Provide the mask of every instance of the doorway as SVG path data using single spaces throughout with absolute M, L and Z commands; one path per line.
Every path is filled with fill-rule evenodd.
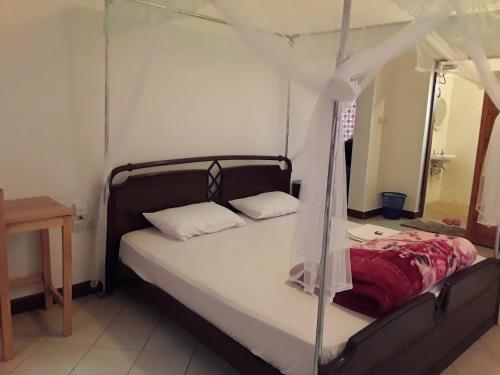
M 465 228 L 467 224 L 472 191 L 483 104 L 484 90 L 473 83 L 447 71 L 444 64 L 436 78 L 434 113 L 430 129 L 430 148 L 428 158 L 428 169 L 423 214 L 424 219 L 436 221 L 444 221 L 448 224 L 455 225 Z
M 478 212 L 476 209 L 481 173 L 489 142 L 490 137 L 492 133 L 494 122 L 499 113 L 499 111 L 486 93 L 483 100 L 482 117 L 477 151 L 477 155 L 471 197 L 467 228 L 467 237 L 474 243 L 489 247 L 494 247 L 496 234 L 496 227 L 487 227 L 478 223 Z
M 441 222 L 445 220 L 462 228 L 464 235 L 473 242 L 484 246 L 493 247 L 495 240 L 495 228 L 484 227 L 477 222 L 478 213 L 476 207 L 481 172 L 489 140 L 498 111 L 483 89 L 471 82 L 451 73 L 453 66 L 445 62 L 439 68 L 434 80 L 434 97 L 432 102 L 427 151 L 420 207 L 421 213 L 424 219 Z

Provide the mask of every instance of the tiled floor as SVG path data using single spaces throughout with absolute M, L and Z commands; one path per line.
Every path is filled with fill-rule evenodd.
M 60 309 L 56 307 L 49 311 L 39 310 L 14 316 L 16 342 L 16 358 L 12 361 L 0 363 L 0 374 L 25 375 L 160 375 L 234 375 L 239 373 L 227 363 L 173 322 L 149 306 L 135 303 L 124 292 L 102 299 L 93 295 L 75 300 L 74 323 L 74 334 L 66 338 L 60 336 Z M 442 375 L 500 375 L 500 327 L 495 326 L 449 367 Z
M 106 298 L 89 296 L 75 300 L 73 317 L 74 331 L 73 335 L 67 338 L 61 337 L 61 311 L 57 306 L 48 311 L 38 310 L 14 316 L 15 343 L 17 356 L 13 361 L 0 362 L 0 374 L 25 375 L 64 375 L 68 374 L 89 375 L 178 375 L 229 375 L 239 373 L 227 363 L 177 325 L 150 306 L 137 303 L 123 291 Z M 500 375 L 500 327 L 495 326 L 450 366 L 443 374 L 448 375 Z M 362 222 L 390 227 L 401 230 L 400 221 L 389 221 L 376 217 Z M 480 248 L 480 253 L 484 256 L 491 256 L 492 249 Z
M 0 374 L 25 375 L 157 375 L 232 375 L 239 373 L 227 363 L 177 325 L 150 306 L 136 303 L 124 292 L 119 292 L 112 296 L 103 299 L 93 295 L 75 300 L 73 317 L 74 331 L 73 335 L 67 338 L 61 337 L 61 309 L 56 306 L 48 311 L 38 310 L 14 316 L 15 348 L 17 356 L 13 361 L 0 362 Z

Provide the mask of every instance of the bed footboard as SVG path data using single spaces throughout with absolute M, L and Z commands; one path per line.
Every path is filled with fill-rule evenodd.
M 487 259 L 449 278 L 444 285 L 438 298 L 429 292 L 410 301 L 394 312 L 376 321 L 350 338 L 343 352 L 335 360 L 321 367 L 321 375 L 360 375 L 364 374 L 379 375 L 426 375 L 439 374 L 484 333 L 497 322 L 499 301 L 500 260 Z

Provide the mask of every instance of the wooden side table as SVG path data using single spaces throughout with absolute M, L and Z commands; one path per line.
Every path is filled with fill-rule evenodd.
M 10 303 L 10 288 L 23 287 L 28 285 L 42 283 L 44 287 L 45 303 L 45 308 L 49 309 L 53 304 L 54 299 L 63 309 L 63 335 L 68 336 L 72 334 L 71 313 L 72 289 L 72 221 L 74 210 L 64 206 L 49 197 L 39 197 L 4 201 L 3 192 L 0 188 L 0 300 L 3 349 L 3 356 L 4 360 L 12 359 L 14 355 L 13 350 L 13 342 L 12 323 Z M 12 280 L 8 279 L 7 252 L 5 242 L 5 236 L 28 231 L 39 231 L 42 263 L 42 273 Z M 53 285 L 51 277 L 49 228 L 62 227 L 63 289 L 62 295 Z

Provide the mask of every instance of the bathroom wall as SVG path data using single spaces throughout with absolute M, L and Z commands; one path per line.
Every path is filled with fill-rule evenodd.
M 477 150 L 477 145 L 479 134 L 484 93 L 483 89 L 468 81 L 457 77 L 453 90 L 452 105 L 450 113 L 446 148 L 446 152 L 458 156 L 446 166 L 446 170 L 443 174 L 443 181 L 441 189 L 441 196 L 444 200 L 462 204 L 469 204 Z
M 430 78 L 430 74 L 415 71 L 417 55 L 415 48 L 387 64 L 376 77 L 374 84 L 362 94 L 358 102 L 357 126 L 354 140 L 349 208 L 359 211 L 366 212 L 380 207 L 380 193 L 384 191 L 394 191 L 408 194 L 404 210 L 415 212 L 419 210 L 423 160 L 425 150 Z
M 448 74 L 446 77 L 446 83 L 439 86 L 440 94 L 441 94 L 438 100 L 442 102 L 446 108 L 443 114 L 435 115 L 437 116 L 441 116 L 442 120 L 438 125 L 436 122 L 432 132 L 432 150 L 439 152 L 442 150 L 446 150 L 446 144 L 448 132 L 448 127 L 450 114 L 451 100 L 455 79 L 455 75 Z M 440 200 L 443 174 L 431 175 L 429 171 L 428 184 L 426 194 L 426 203 L 438 201 Z
M 484 91 L 476 85 L 464 79 L 448 74 L 446 78 L 447 83 L 441 86 L 442 99 L 446 102 L 447 110 L 442 123 L 438 131 L 433 131 L 432 149 L 438 152 L 444 151 L 448 154 L 456 155 L 455 159 L 444 165 L 445 169 L 438 175 L 430 176 L 428 184 L 426 203 L 437 201 L 443 201 L 465 205 L 469 204 L 476 157 Z

